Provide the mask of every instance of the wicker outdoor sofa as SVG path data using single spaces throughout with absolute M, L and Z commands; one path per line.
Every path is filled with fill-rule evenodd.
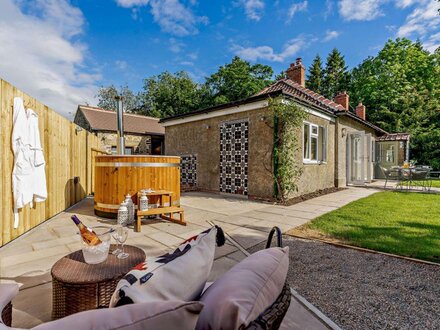
M 286 314 L 290 304 L 291 296 L 290 288 L 286 281 L 280 293 L 274 302 L 263 311 L 256 319 L 252 321 L 245 327 L 240 327 L 239 330 L 260 330 L 279 329 L 283 319 Z M 0 329 L 11 329 L 12 319 L 12 301 L 19 291 L 17 284 L 0 284 L 0 308 L 1 312 Z M 101 309 L 95 310 L 93 319 L 98 320 L 102 313 L 102 318 L 108 317 L 108 311 L 111 310 L 113 315 L 117 315 L 117 313 L 130 313 L 130 309 L 138 308 L 140 304 L 134 304 L 110 309 Z M 277 246 L 282 248 L 282 238 L 280 228 L 274 227 L 270 233 L 266 246 L 266 249 L 270 247 L 274 233 L 277 233 Z M 40 325 L 36 327 L 38 330 L 47 328 L 44 326 L 51 324 L 47 329 L 57 329 L 57 323 L 61 321 L 60 326 L 65 328 L 66 322 L 62 323 L 65 317 L 56 321 Z M 118 328 L 119 329 L 140 329 L 134 324 Z M 96 328 L 97 325 L 94 321 L 89 328 Z M 176 324 L 176 329 L 183 329 L 181 324 Z M 71 315 L 71 319 L 77 315 L 79 316 L 85 312 Z M 75 323 L 70 325 L 75 328 Z M 102 328 L 106 330 L 111 328 Z

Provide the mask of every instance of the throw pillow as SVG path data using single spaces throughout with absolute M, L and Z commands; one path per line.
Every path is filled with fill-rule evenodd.
M 100 309 L 82 312 L 68 316 L 58 320 L 42 324 L 32 329 L 35 330 L 54 330 L 65 329 L 100 330 L 115 329 L 122 330 L 161 329 L 165 330 L 172 329 L 194 329 L 199 314 L 203 307 L 202 303 L 196 302 L 168 301 L 158 301 L 124 306 L 113 309 Z
M 238 329 L 248 326 L 254 320 L 274 302 L 280 294 L 283 288 L 287 275 L 289 260 L 289 252 L 288 247 L 284 248 L 272 248 L 263 250 L 253 254 L 232 268 L 212 284 L 201 296 L 200 300 L 205 306 L 199 317 L 196 328 L 197 330 Z
M 195 300 L 200 296 L 210 273 L 213 262 L 216 243 L 220 246 L 224 243 L 224 237 L 221 228 L 217 227 L 213 227 L 197 235 L 190 238 L 185 241 L 174 251 L 158 257 L 148 258 L 145 262 L 140 264 L 124 276 L 119 282 L 113 295 L 110 303 L 110 307 L 120 306 L 125 304 L 145 302 L 149 301 L 178 300 L 188 301 Z

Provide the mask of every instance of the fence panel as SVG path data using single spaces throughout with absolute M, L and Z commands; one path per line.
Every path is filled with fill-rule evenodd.
M 78 130 L 76 125 L 58 114 L 48 107 L 0 78 L 0 144 L 1 148 L 0 171 L 0 200 L 2 207 L 0 215 L 1 234 L 0 239 L 0 246 L 5 244 L 69 207 L 79 201 L 92 192 L 93 175 L 92 170 L 92 157 L 97 154 L 98 146 L 98 137 L 84 130 Z M 25 208 L 19 210 L 20 222 L 18 229 L 13 229 L 13 207 L 12 184 L 13 156 L 11 144 L 11 138 L 13 122 L 13 99 L 17 96 L 22 97 L 26 108 L 31 108 L 38 114 L 40 134 L 46 162 L 46 174 L 48 194 L 47 201 L 40 203 L 35 203 L 31 209 L 28 204 Z

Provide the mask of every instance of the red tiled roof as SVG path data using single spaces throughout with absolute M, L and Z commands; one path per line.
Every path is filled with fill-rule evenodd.
M 102 109 L 97 107 L 78 105 L 78 111 L 81 111 L 90 125 L 92 130 L 97 131 L 117 131 L 117 119 L 116 112 Z M 164 127 L 159 122 L 159 118 L 150 117 L 136 114 L 124 113 L 124 133 L 144 134 L 163 135 L 165 131 Z
M 343 106 L 333 101 L 328 99 L 321 95 L 310 90 L 291 80 L 291 79 L 286 78 L 277 81 L 260 91 L 255 95 L 261 95 L 268 94 L 276 92 L 281 91 L 285 94 L 289 95 L 310 104 L 331 112 L 340 111 L 346 111 Z
M 391 133 L 393 134 L 388 134 L 381 136 L 377 138 L 377 141 L 408 141 L 410 137 L 410 134 L 408 133 Z
M 261 96 L 272 93 L 281 92 L 286 95 L 293 97 L 309 104 L 336 115 L 345 115 L 366 125 L 383 134 L 387 132 L 347 110 L 341 105 L 311 90 L 304 87 L 288 78 L 284 78 L 273 83 L 256 94 L 256 96 Z

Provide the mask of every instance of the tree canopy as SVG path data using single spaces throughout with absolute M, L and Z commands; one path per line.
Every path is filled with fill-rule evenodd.
M 252 65 L 248 62 L 243 60 L 237 56 L 235 56 L 230 63 L 220 67 L 217 72 L 206 78 L 205 86 L 207 88 L 210 100 L 210 105 L 216 105 L 246 98 L 256 93 L 272 82 L 273 70 L 270 66 L 259 64 Z
M 125 111 L 130 112 L 134 112 L 138 109 L 140 105 L 140 101 L 139 96 L 135 94 L 131 91 L 127 85 L 123 86 L 118 90 L 114 85 L 111 85 L 107 87 L 101 87 L 98 91 L 97 98 L 98 96 L 98 102 L 97 106 L 107 110 L 116 111 L 117 107 L 117 102 L 115 98 L 117 96 L 123 95 L 123 106 Z
M 230 63 L 219 67 L 218 71 L 207 77 L 203 83 L 199 83 L 193 80 L 187 72 L 181 71 L 173 74 L 167 71 L 145 79 L 142 91 L 136 95 L 126 87 L 122 88 L 120 93 L 126 96 L 127 102 L 126 109 L 135 111 L 143 114 L 162 118 L 216 105 L 239 100 L 253 95 L 272 82 L 273 71 L 270 66 L 259 64 L 253 65 L 235 56 Z M 100 88 L 98 95 L 99 101 L 98 106 L 112 110 L 116 108 L 116 102 L 114 98 L 118 92 L 114 86 Z
M 201 103 L 202 91 L 201 86 L 192 80 L 186 72 L 180 71 L 174 74 L 166 71 L 158 75 L 150 77 L 144 80 L 143 90 L 140 94 L 141 108 L 141 113 L 151 116 L 162 118 L 188 112 L 198 109 Z
M 367 108 L 367 116 L 369 120 L 390 132 L 409 132 L 412 136 L 412 156 L 420 163 L 431 164 L 440 169 L 440 124 L 439 120 L 440 98 L 440 53 L 439 48 L 433 55 L 423 49 L 421 42 L 413 42 L 407 39 L 397 39 L 388 41 L 377 56 L 368 58 L 357 67 L 352 70 L 352 76 L 350 84 L 350 94 L 352 105 L 362 102 Z M 437 160 L 433 159 L 434 153 L 437 153 Z
M 330 99 L 332 99 L 340 92 L 348 89 L 349 85 L 349 74 L 347 70 L 344 57 L 335 47 L 329 54 L 326 60 L 321 91 L 324 96 Z
M 306 87 L 317 93 L 322 94 L 323 94 L 324 71 L 322 67 L 322 63 L 321 58 L 318 53 L 314 59 L 310 68 L 308 74 L 306 82 Z

